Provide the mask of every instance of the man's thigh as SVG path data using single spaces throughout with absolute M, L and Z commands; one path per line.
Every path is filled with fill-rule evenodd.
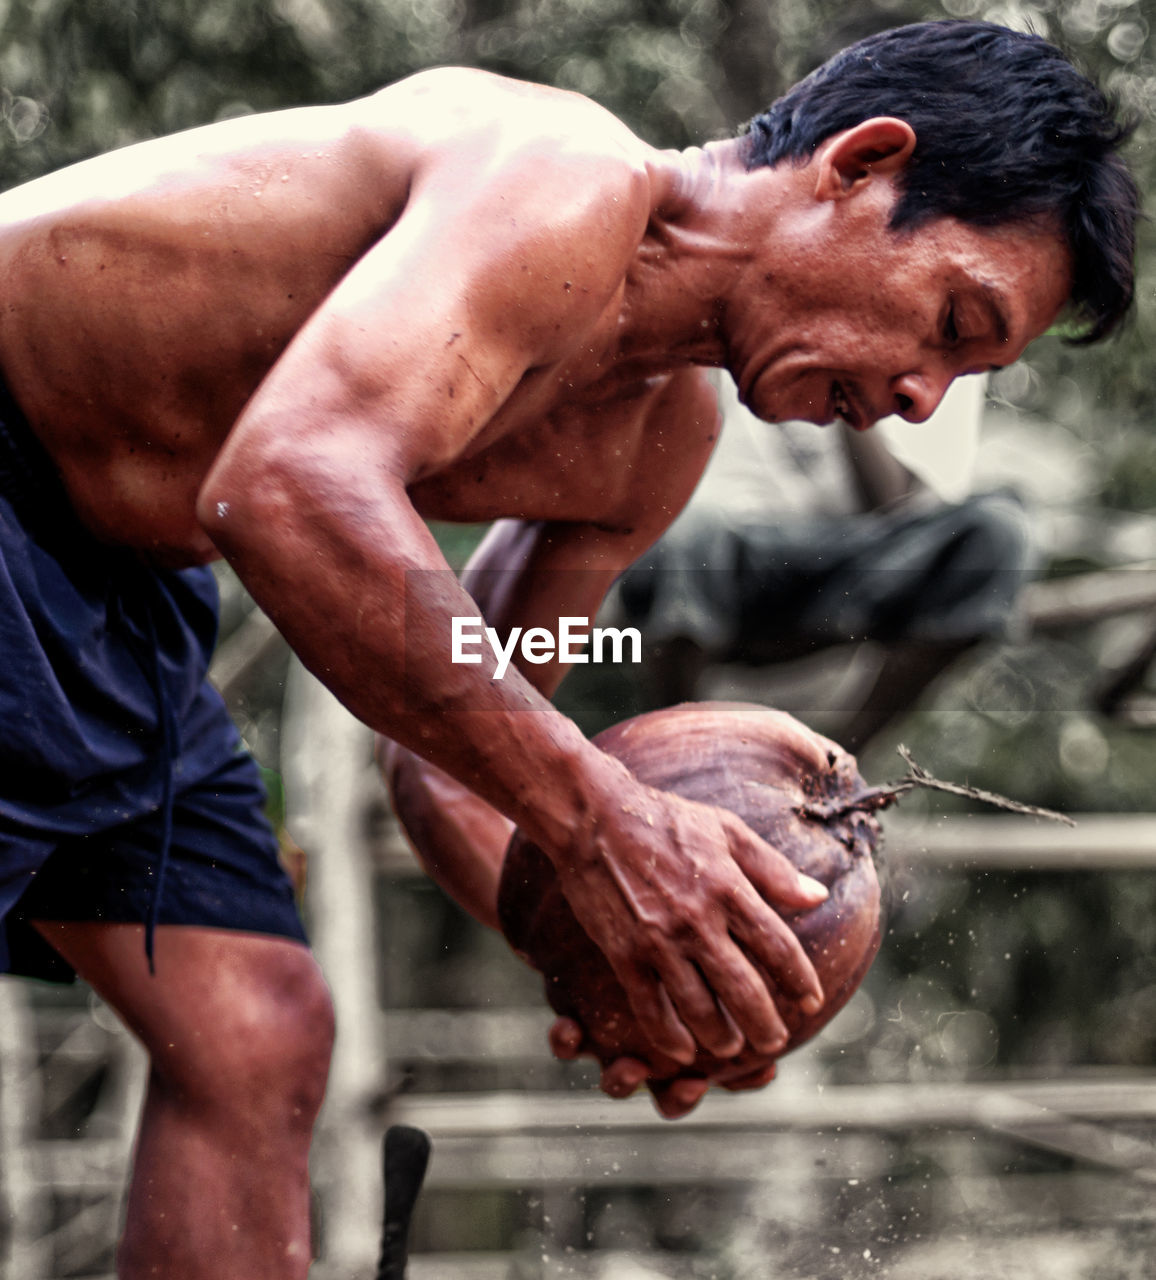
M 328 992 L 312 955 L 303 943 L 285 938 L 193 926 L 160 926 L 155 935 L 155 971 L 151 972 L 143 950 L 143 925 L 34 921 L 37 932 L 109 1004 L 144 1045 L 161 1072 L 209 1095 L 223 1087 L 233 1087 L 246 1075 L 267 1078 L 270 1069 L 291 1071 L 293 1059 L 315 1054 L 318 1070 L 323 1072 L 332 1031 Z
M 270 936 L 303 945 L 305 934 L 288 874 L 280 861 L 277 839 L 263 811 L 265 794 L 257 768 L 246 754 L 229 756 L 213 774 L 175 796 L 169 823 L 161 810 L 92 834 L 60 839 L 5 922 L 12 972 L 67 981 L 73 967 L 60 948 L 46 949 L 41 932 L 29 928 L 29 921 L 139 926 L 141 959 L 145 959 L 144 930 L 154 923 L 157 938 L 165 927 L 185 927 Z

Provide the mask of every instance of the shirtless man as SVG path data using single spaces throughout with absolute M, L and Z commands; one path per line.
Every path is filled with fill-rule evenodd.
M 562 671 L 553 663 L 491 679 L 492 667 L 450 663 L 451 617 L 477 613 L 500 629 L 591 615 L 614 576 L 654 540 L 690 495 L 716 437 L 716 408 L 699 366 L 726 365 L 761 418 L 845 419 L 862 430 L 889 412 L 924 419 L 957 374 L 1009 364 L 1066 309 L 1095 337 L 1109 331 L 1129 306 L 1135 190 L 1114 151 L 1121 138 L 1101 98 L 1044 42 L 988 27 L 911 28 L 856 47 L 753 123 L 749 135 L 678 154 L 654 150 L 585 98 L 465 70 L 432 70 L 352 104 L 233 120 L 89 161 L 0 197 L 2 432 L 1 440 L 0 898 L 14 969 L 71 965 L 117 1009 L 151 1052 L 152 1070 L 120 1260 L 121 1276 L 260 1280 L 304 1276 L 309 1258 L 306 1153 L 329 1054 L 331 1010 L 258 818 L 255 780 L 202 680 L 213 623 L 204 565 L 223 554 L 306 663 L 362 720 L 396 743 L 391 767 L 432 871 L 482 918 L 492 920 L 495 861 L 508 823 L 517 822 L 552 856 L 577 915 L 613 963 L 652 1042 L 684 1061 L 698 1043 L 724 1056 L 745 1041 L 771 1054 L 785 1034 L 762 971 L 786 999 L 819 1000 L 817 978 L 776 910 L 813 906 L 824 893 L 728 814 L 649 791 L 548 704 Z M 470 572 L 478 603 L 451 578 L 424 519 L 497 522 Z M 693 1106 L 707 1082 L 687 1079 L 661 1102 L 669 1115 Z M 624 1093 L 646 1076 L 644 1063 L 609 1067 L 606 1089 Z M 576 1053 L 583 1029 L 557 1028 L 556 1047 Z

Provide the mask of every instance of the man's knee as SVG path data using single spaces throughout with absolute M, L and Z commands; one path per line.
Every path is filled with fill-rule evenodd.
M 1004 489 L 976 495 L 955 508 L 957 527 L 953 549 L 958 565 L 976 572 L 1025 574 L 1033 568 L 1036 556 L 1031 518 L 1023 503 L 1015 494 Z
M 225 965 L 211 996 L 179 1023 L 180 1032 L 165 1042 L 148 1044 L 157 1082 L 187 1105 L 209 1113 L 281 1116 L 292 1127 L 310 1127 L 323 1098 L 334 1034 L 333 1010 L 329 992 L 311 955 L 305 948 L 286 944 L 244 964 Z

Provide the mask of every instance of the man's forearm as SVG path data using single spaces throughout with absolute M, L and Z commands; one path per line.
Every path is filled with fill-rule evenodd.
M 493 679 L 494 661 L 487 652 L 479 665 L 452 662 L 453 617 L 481 618 L 476 604 L 456 580 L 424 524 L 400 501 L 386 504 L 378 493 L 356 521 L 295 489 L 279 501 L 274 487 L 251 487 L 244 498 L 233 488 L 212 507 L 227 514 L 210 522 L 210 532 L 256 600 L 273 619 L 303 662 L 367 725 L 443 769 L 552 851 L 566 849 L 593 822 L 592 807 L 611 804 L 614 789 L 631 783 L 626 770 L 599 751 L 512 666 L 501 680 Z M 337 511 L 346 513 L 354 501 L 347 491 Z
M 364 722 L 442 769 L 516 824 L 551 860 L 576 918 L 612 965 L 647 1040 L 680 1063 L 694 1060 L 697 1043 L 723 1057 L 737 1052 L 745 1036 L 758 1051 L 775 1052 L 788 1034 L 762 970 L 773 975 L 780 989 L 806 1003 L 821 1000 L 821 988 L 809 959 L 775 907 L 793 910 L 815 905 L 826 893 L 730 814 L 646 788 L 617 760 L 595 747 L 515 669 L 494 680 L 492 659 L 466 666 L 451 661 L 452 618 L 481 616 L 399 490 L 395 495 L 344 469 L 302 479 L 264 472 L 246 485 L 243 471 L 224 491 L 210 486 L 202 496 L 202 518 L 254 597 L 279 626 L 304 663 Z M 227 517 L 206 520 L 224 504 Z
M 513 825 L 490 806 L 440 770 L 396 744 L 379 739 L 379 756 L 395 814 L 425 872 L 466 911 L 486 926 L 498 929 L 498 890 L 505 855 Z

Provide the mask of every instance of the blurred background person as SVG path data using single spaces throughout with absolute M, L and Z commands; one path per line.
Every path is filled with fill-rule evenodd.
M 794 661 L 824 650 L 870 640 L 877 650 L 866 688 L 837 699 L 829 731 L 854 750 L 907 709 L 952 661 L 981 640 L 1006 635 L 1020 587 L 1036 567 L 1028 511 L 1014 491 L 971 492 L 984 402 L 984 377 L 959 379 L 929 422 L 914 424 L 892 417 L 863 433 L 840 421 L 821 430 L 806 422 L 767 426 L 742 405 L 730 377 L 721 374 L 722 437 L 694 498 L 660 541 L 622 577 L 617 600 L 625 622 L 641 629 L 646 649 L 646 699 L 655 706 L 701 697 L 705 670 L 717 664 L 757 667 Z

